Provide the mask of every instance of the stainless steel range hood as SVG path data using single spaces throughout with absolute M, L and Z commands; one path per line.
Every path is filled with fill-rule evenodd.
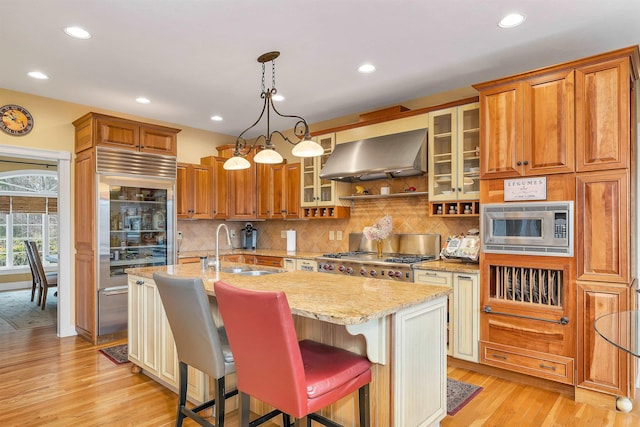
M 424 174 L 427 169 L 426 165 L 427 141 L 427 129 L 420 129 L 400 133 L 356 141 L 337 145 L 321 171 L 319 178 L 350 182 L 365 181 L 379 179 L 411 176 Z

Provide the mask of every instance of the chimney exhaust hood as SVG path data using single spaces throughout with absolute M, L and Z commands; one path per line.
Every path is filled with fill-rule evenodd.
M 320 173 L 320 178 L 348 182 L 353 182 L 420 175 L 425 173 L 427 169 L 427 129 L 421 129 L 345 143 L 336 145 L 334 150 L 330 155 Z

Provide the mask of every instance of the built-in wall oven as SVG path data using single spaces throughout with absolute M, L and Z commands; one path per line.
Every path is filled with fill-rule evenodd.
M 574 243 L 574 208 L 573 201 L 559 201 L 557 202 L 528 202 L 485 204 L 481 206 L 481 233 L 483 241 L 482 252 L 489 253 L 520 254 L 573 257 Z

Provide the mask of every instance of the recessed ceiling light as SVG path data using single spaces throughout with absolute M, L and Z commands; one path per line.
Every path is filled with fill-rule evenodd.
M 272 96 L 272 99 L 277 102 L 284 101 L 284 96 L 280 94 L 275 94 L 277 95 Z
M 211 120 L 214 121 L 222 121 L 223 119 L 222 117 L 218 115 L 215 115 L 211 117 Z
M 90 39 L 92 36 L 89 32 L 80 27 L 74 26 L 70 26 L 65 28 L 64 27 L 64 32 L 68 35 L 75 38 L 80 39 Z
M 49 79 L 49 76 L 39 71 L 32 71 L 27 73 L 29 77 L 31 77 L 35 79 L 45 80 Z
M 375 71 L 376 69 L 374 65 L 366 63 L 366 64 L 361 65 L 358 69 L 359 72 L 362 73 L 371 73 Z
M 497 25 L 502 28 L 512 28 L 517 26 L 523 23 L 525 19 L 524 15 L 517 13 L 511 13 L 502 18 Z
M 149 104 L 151 102 L 148 98 L 142 97 L 138 97 L 137 99 L 136 97 L 136 102 L 143 104 Z

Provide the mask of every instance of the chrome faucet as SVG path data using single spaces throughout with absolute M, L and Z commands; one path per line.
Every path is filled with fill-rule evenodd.
M 226 232 L 227 243 L 230 247 L 231 245 L 231 241 L 228 228 L 226 224 L 222 223 L 217 227 L 216 234 L 215 258 L 215 263 L 214 267 L 216 272 L 220 271 L 219 248 L 219 236 L 220 230 L 223 226 Z

